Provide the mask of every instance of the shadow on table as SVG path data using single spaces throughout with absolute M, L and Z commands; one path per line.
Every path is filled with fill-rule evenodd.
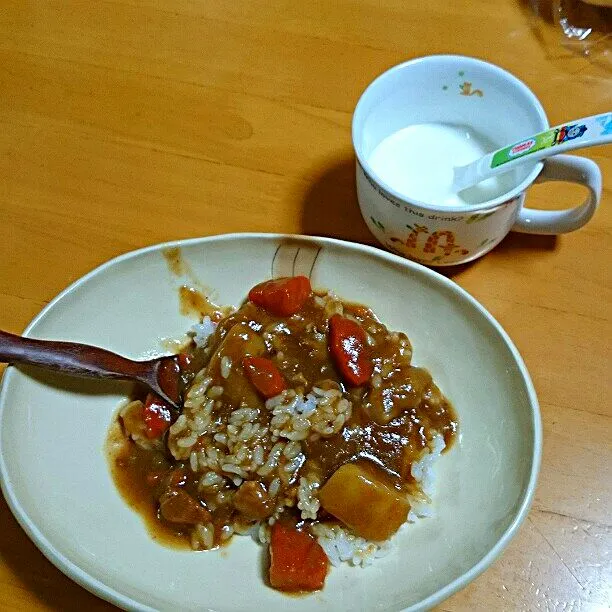
M 494 258 L 497 254 L 506 257 L 516 255 L 525 255 L 537 257 L 539 253 L 554 251 L 558 245 L 558 236 L 539 236 L 535 234 L 521 234 L 510 232 L 493 250 L 479 258 L 464 264 L 458 264 L 455 266 L 449 266 L 445 268 L 433 268 L 438 272 L 447 278 L 456 279 L 464 273 L 480 264 L 485 262 L 487 257 Z
M 109 612 L 117 608 L 99 599 L 69 579 L 50 563 L 28 538 L 13 516 L 4 498 L 0 497 L 0 555 L 3 562 L 15 574 L 16 587 L 22 586 L 47 608 L 70 612 L 79 612 L 84 609 L 93 612 Z M 9 602 L 5 591 L 5 605 L 11 606 Z
M 479 264 L 485 262 L 487 258 L 495 259 L 496 255 L 500 255 L 504 257 L 516 255 L 525 255 L 537 257 L 539 253 L 554 251 L 558 245 L 558 236 L 525 234 L 511 232 L 490 252 L 477 259 L 467 263 L 446 267 L 434 268 L 439 273 L 451 279 L 455 279 Z
M 479 264 L 480 258 L 467 263 L 453 265 L 442 267 L 432 267 L 432 269 L 444 276 L 450 279 L 455 279 L 472 268 Z
M 362 217 L 357 200 L 355 184 L 355 163 L 353 157 L 348 155 L 324 166 L 316 173 L 314 179 L 303 196 L 301 230 L 303 234 L 326 236 L 381 247 L 369 231 Z M 553 251 L 557 246 L 557 236 L 546 236 L 529 234 L 511 233 L 485 257 L 493 257 L 497 255 L 532 254 L 536 257 L 538 252 Z M 454 266 L 433 268 L 438 272 L 451 279 L 457 278 L 484 260 L 479 258 L 471 262 Z
M 558 236 L 554 235 L 545 235 L 527 234 L 511 232 L 491 252 L 491 254 L 497 254 L 510 255 L 522 253 L 531 254 L 537 257 L 537 252 L 547 252 L 554 251 L 558 245 Z
M 314 178 L 304 194 L 302 207 L 301 230 L 304 234 L 330 237 L 377 246 L 378 244 L 368 229 L 361 215 L 357 200 L 355 182 L 355 162 L 353 157 L 348 155 L 316 170 Z

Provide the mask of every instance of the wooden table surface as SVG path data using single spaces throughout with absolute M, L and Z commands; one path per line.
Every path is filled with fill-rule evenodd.
M 242 231 L 285 232 L 321 235 L 374 244 L 357 208 L 350 131 L 352 109 L 365 86 L 383 70 L 410 57 L 450 52 L 481 57 L 505 67 L 525 81 L 541 100 L 552 123 L 610 110 L 612 98 L 611 74 L 600 56 L 589 60 L 563 49 L 552 27 L 533 18 L 526 0 L 430 0 L 420 3 L 403 0 L 267 0 L 4 0 L 0 5 L 0 327 L 17 333 L 63 288 L 107 259 L 136 248 L 173 239 Z M 605 177 L 602 206 L 587 227 L 566 236 L 542 237 L 511 234 L 493 252 L 473 264 L 443 271 L 485 305 L 509 332 L 527 363 L 540 399 L 544 432 L 543 462 L 535 500 L 526 522 L 503 556 L 471 585 L 442 604 L 440 610 L 536 610 L 573 611 L 608 609 L 612 602 L 610 437 L 612 156 L 601 146 L 584 153 L 599 164 Z M 110 606 L 74 584 L 51 565 L 25 536 L 2 500 L 0 507 L 0 608 L 19 610 L 111 610 Z M 530 204 L 542 208 L 566 207 L 584 195 L 579 188 L 549 185 L 531 189 Z

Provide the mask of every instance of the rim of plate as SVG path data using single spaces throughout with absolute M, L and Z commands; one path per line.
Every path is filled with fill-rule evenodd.
M 494 328 L 515 360 L 526 388 L 531 410 L 531 421 L 534 437 L 529 480 L 519 508 L 513 520 L 490 551 L 467 571 L 428 597 L 406 608 L 402 612 L 412 612 L 433 607 L 463 588 L 489 567 L 507 546 L 528 514 L 534 495 L 541 461 L 542 443 L 542 427 L 538 401 L 532 381 L 522 357 L 507 333 L 496 319 L 467 291 L 443 275 L 425 266 L 372 246 L 326 237 L 276 233 L 251 233 L 246 232 L 214 235 L 196 238 L 173 240 L 130 251 L 107 261 L 78 279 L 62 291 L 43 308 L 28 325 L 22 335 L 28 336 L 37 323 L 66 296 L 76 290 L 90 279 L 118 263 L 144 254 L 168 248 L 245 239 L 258 239 L 271 242 L 288 239 L 331 245 L 345 249 L 365 252 L 381 259 L 401 264 L 407 269 L 416 271 L 428 279 L 445 287 L 473 306 Z M 124 609 L 152 612 L 156 610 L 125 595 L 87 573 L 54 548 L 22 507 L 13 490 L 0 439 L 0 486 L 11 511 L 22 528 L 47 559 L 73 581 L 100 598 Z M 2 380 L 0 390 L 0 423 L 4 415 L 7 389 L 15 369 L 8 365 Z

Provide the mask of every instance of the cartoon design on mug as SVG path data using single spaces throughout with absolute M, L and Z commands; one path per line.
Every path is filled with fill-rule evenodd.
M 372 216 L 370 216 L 370 219 L 375 226 L 379 229 L 384 232 L 385 231 L 385 227 L 384 226 L 380 221 L 376 219 Z
M 423 248 L 423 253 L 435 253 L 438 248 L 441 248 L 446 256 L 450 255 L 455 248 L 455 237 L 454 233 L 448 230 L 443 231 L 437 231 L 431 234 L 427 239 Z M 440 243 L 440 239 L 444 239 L 444 242 Z
M 475 213 L 471 215 L 465 220 L 466 224 L 469 224 L 482 221 L 490 217 L 496 213 L 500 209 L 496 209 L 485 213 Z M 502 206 L 509 202 L 503 202 Z
M 558 145 L 576 138 L 582 137 L 587 130 L 586 124 L 579 125 L 575 124 L 576 125 L 569 125 L 563 126 L 554 130 L 553 140 L 552 145 Z
M 612 134 L 612 113 L 609 113 L 606 115 L 597 118 L 598 123 L 602 126 L 602 131 L 600 135 L 605 136 L 603 135 L 608 135 Z
M 404 243 L 407 248 L 416 249 L 418 237 L 420 233 L 428 233 L 428 227 L 415 224 L 414 227 L 409 225 L 405 226 L 411 229 L 411 233 L 407 237 L 405 243 Z M 392 238 L 392 241 L 397 241 L 402 242 L 398 239 Z
M 459 85 L 459 91 L 460 95 L 467 96 L 476 96 L 481 98 L 484 96 L 484 92 L 480 89 L 472 89 L 472 83 L 464 80 Z M 458 71 L 458 76 L 462 79 L 465 75 L 465 71 Z M 442 91 L 448 91 L 449 87 L 447 84 L 442 84 Z
M 411 231 L 404 241 L 396 237 L 391 237 L 390 241 L 396 245 L 391 249 L 397 251 L 397 247 L 401 246 L 403 251 L 411 258 L 422 263 L 440 262 L 443 258 L 458 254 L 464 256 L 469 254 L 469 251 L 457 244 L 455 234 L 450 230 L 438 230 L 430 233 L 428 226 L 415 224 L 414 226 L 406 225 Z M 420 245 L 423 253 L 429 255 L 434 254 L 433 258 L 422 259 L 415 256 L 413 251 L 419 249 Z M 420 239 L 420 235 L 428 235 L 424 240 Z
M 479 97 L 483 97 L 483 91 L 480 89 L 472 89 L 472 83 L 465 81 L 459 86 L 460 90 L 460 95 L 467 96 L 471 96 L 475 95 Z

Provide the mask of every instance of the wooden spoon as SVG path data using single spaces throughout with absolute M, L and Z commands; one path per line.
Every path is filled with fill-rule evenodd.
M 22 337 L 0 330 L 0 362 L 29 364 L 55 370 L 69 375 L 137 381 L 145 385 L 172 407 L 180 412 L 179 399 L 177 390 L 163 389 L 160 382 L 160 374 L 165 367 L 177 368 L 173 355 L 145 361 L 136 361 L 128 359 L 104 349 L 79 343 L 54 341 L 46 341 Z

